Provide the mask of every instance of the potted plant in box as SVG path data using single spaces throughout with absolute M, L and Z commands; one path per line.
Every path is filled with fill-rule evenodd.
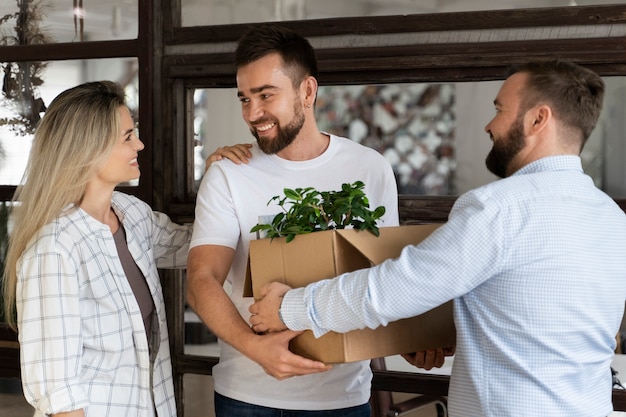
M 366 230 L 375 235 L 379 236 L 379 229 L 376 223 L 385 214 L 385 206 L 380 206 L 371 211 L 369 207 L 369 201 L 363 190 L 365 184 L 359 180 L 352 184 L 346 183 L 342 184 L 341 190 L 333 191 L 318 191 L 311 187 L 292 189 L 284 189 L 284 197 L 274 196 L 267 204 L 276 201 L 283 211 L 275 216 L 270 223 L 255 225 L 250 232 L 266 232 L 269 238 L 284 236 L 287 243 L 294 239 L 296 235 L 326 230 L 343 229 L 350 226 L 358 230 Z

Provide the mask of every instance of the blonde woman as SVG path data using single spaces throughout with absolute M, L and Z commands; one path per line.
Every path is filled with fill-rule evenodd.
M 134 416 L 176 416 L 164 302 L 157 268 L 185 268 L 191 227 L 173 224 L 166 215 L 156 212 L 137 198 L 113 190 L 117 185 L 140 177 L 137 154 L 145 147 L 136 134 L 133 120 L 124 100 L 124 92 L 117 83 L 104 81 L 83 84 L 61 93 L 50 105 L 37 130 L 23 182 L 14 196 L 19 205 L 13 212 L 13 226 L 4 279 L 6 315 L 19 332 L 22 380 L 25 397 L 36 410 L 35 415 L 105 417 Z

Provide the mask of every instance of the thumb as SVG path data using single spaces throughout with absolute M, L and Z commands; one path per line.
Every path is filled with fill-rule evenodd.
M 265 283 L 261 286 L 260 290 L 260 294 L 262 298 L 273 292 L 278 292 L 278 290 L 274 291 L 274 289 L 279 288 L 284 284 L 282 284 L 278 281 L 273 281 Z M 283 294 L 277 294 L 279 296 Z
M 302 330 L 298 331 L 290 330 L 288 329 L 277 333 L 280 334 L 282 339 L 283 339 L 283 342 L 287 342 L 287 343 L 299 335 L 304 333 L 305 331 Z
M 268 293 L 270 288 L 271 282 L 269 282 L 262 285 L 259 291 L 261 299 L 262 298 L 264 298 Z

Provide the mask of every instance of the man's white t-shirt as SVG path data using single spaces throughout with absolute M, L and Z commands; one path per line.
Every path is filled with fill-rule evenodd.
M 232 289 L 231 299 L 245 321 L 249 316 L 248 308 L 253 299 L 242 297 L 246 270 L 249 241 L 257 237 L 249 230 L 259 222 L 259 216 L 274 215 L 282 210 L 275 202 L 268 203 L 275 196 L 284 197 L 283 189 L 313 187 L 319 191 L 341 190 L 341 184 L 362 181 L 365 185 L 364 190 L 372 209 L 382 205 L 387 209 L 379 227 L 398 226 L 398 208 L 397 189 L 392 168 L 380 153 L 348 139 L 330 135 L 330 142 L 326 151 L 318 157 L 307 161 L 289 161 L 274 155 L 265 155 L 255 143 L 251 150 L 253 155 L 248 164 L 237 165 L 226 159 L 213 163 L 201 182 L 197 198 L 194 229 L 190 247 L 205 245 L 223 245 L 237 250 L 227 280 Z M 368 361 L 336 365 L 328 372 L 295 377 L 280 381 L 266 374 L 260 366 L 226 343 L 220 342 L 221 352 L 219 364 L 213 368 L 215 390 L 222 395 L 240 401 L 272 408 L 314 410 L 337 409 L 365 404 L 370 398 L 371 373 Z

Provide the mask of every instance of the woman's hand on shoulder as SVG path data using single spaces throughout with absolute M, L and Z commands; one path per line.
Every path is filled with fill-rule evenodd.
M 242 163 L 247 164 L 249 159 L 252 155 L 250 149 L 253 145 L 248 143 L 249 144 L 238 144 L 231 146 L 225 146 L 217 148 L 214 152 L 207 157 L 206 161 L 206 165 L 205 172 L 213 162 L 221 160 L 225 158 L 231 161 L 236 164 L 240 164 Z

